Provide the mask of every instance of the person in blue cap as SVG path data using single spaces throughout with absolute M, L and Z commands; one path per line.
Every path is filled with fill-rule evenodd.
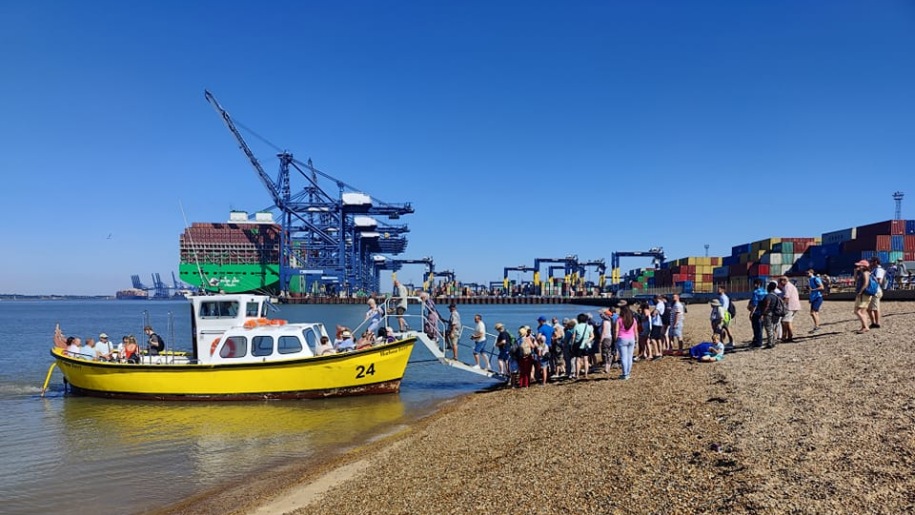
M 538 334 L 542 334 L 544 336 L 547 348 L 552 348 L 552 337 L 554 329 L 552 325 L 548 323 L 548 319 L 543 315 L 540 315 L 537 320 L 538 324 L 537 331 Z

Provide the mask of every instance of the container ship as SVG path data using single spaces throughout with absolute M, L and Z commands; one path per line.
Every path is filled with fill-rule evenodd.
M 207 291 L 219 291 L 228 293 L 258 292 L 271 294 L 278 292 L 279 286 L 280 226 L 274 222 L 271 212 L 256 212 L 253 220 L 249 220 L 248 213 L 241 211 L 231 211 L 228 223 L 194 223 L 180 235 L 180 252 L 179 275 L 181 281 Z

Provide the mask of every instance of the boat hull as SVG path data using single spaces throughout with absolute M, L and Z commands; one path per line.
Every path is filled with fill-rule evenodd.
M 297 399 L 392 393 L 397 393 L 416 338 L 412 338 L 369 349 L 347 353 L 274 362 L 210 365 L 186 364 L 162 364 L 140 365 L 120 363 L 93 362 L 68 356 L 58 348 L 52 349 L 51 353 L 74 393 L 97 397 L 129 399 L 176 400 L 240 400 Z

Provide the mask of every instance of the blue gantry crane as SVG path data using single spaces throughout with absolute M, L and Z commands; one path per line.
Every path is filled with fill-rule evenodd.
M 435 267 L 433 257 L 424 257 L 417 259 L 401 259 L 397 258 L 387 259 L 375 259 L 374 264 L 377 271 L 385 270 L 389 270 L 395 273 L 401 269 L 403 265 L 416 264 L 425 266 L 423 277 L 423 291 L 431 290 L 435 274 Z M 376 282 L 375 291 L 380 291 L 380 286 Z M 380 274 L 375 273 L 376 280 Z
M 339 291 L 378 291 L 378 280 L 374 257 L 383 254 L 397 255 L 406 251 L 408 226 L 379 221 L 376 217 L 385 217 L 390 221 L 415 212 L 409 203 L 396 204 L 383 202 L 316 168 L 310 158 L 304 163 L 295 159 L 293 154 L 278 148 L 279 172 L 275 180 L 268 175 L 238 130 L 234 121 L 209 91 L 205 91 L 205 98 L 216 110 L 255 170 L 279 214 L 280 238 L 279 288 L 281 297 L 289 294 L 291 280 L 301 277 L 305 284 L 300 286 L 300 291 L 314 291 L 321 288 Z M 305 185 L 295 192 L 290 180 L 298 176 Z M 321 181 L 328 181 L 331 187 L 322 187 Z
M 665 261 L 666 257 L 662 247 L 654 247 L 646 251 L 619 251 L 611 253 L 611 279 L 612 287 L 616 292 L 622 279 L 620 267 L 620 257 L 651 257 L 654 266 L 659 267 Z

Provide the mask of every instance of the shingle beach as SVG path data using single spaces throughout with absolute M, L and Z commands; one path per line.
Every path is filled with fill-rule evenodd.
M 616 380 L 617 374 L 592 374 L 589 379 L 521 389 L 500 389 L 466 396 L 410 427 L 333 459 L 321 468 L 297 469 L 296 464 L 267 473 L 257 482 L 217 490 L 170 508 L 169 513 L 397 513 L 401 514 L 528 513 L 912 513 L 915 506 L 915 303 L 883 303 L 883 327 L 858 336 L 851 302 L 826 302 L 822 331 L 810 336 L 811 321 L 805 310 L 794 319 L 799 341 L 767 350 L 742 350 L 751 328 L 743 309 L 735 328 L 738 350 L 719 363 L 701 364 L 670 355 L 659 361 L 635 363 L 630 381 Z M 685 334 L 688 342 L 697 343 L 708 335 L 708 305 L 689 305 Z M 298 478 L 277 496 L 277 479 Z

